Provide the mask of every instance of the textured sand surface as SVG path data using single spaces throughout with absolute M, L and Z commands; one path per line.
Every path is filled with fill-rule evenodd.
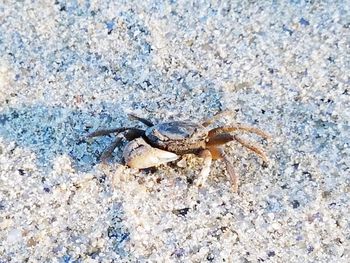
M 350 1 L 242 1 L 230 4 L 202 1 L 192 5 L 185 1 L 67 1 L 6 1 L 0 1 L 0 262 L 350 262 L 350 77 Z M 100 164 L 97 159 L 114 137 L 83 140 L 86 134 L 97 129 L 140 124 L 127 118 L 126 113 L 130 111 L 154 121 L 180 119 L 200 121 L 221 110 L 231 110 L 235 116 L 220 120 L 218 124 L 245 123 L 258 127 L 272 134 L 274 139 L 268 144 L 253 135 L 246 134 L 241 136 L 262 145 L 271 160 L 268 168 L 263 168 L 261 160 L 234 142 L 225 147 L 230 159 L 241 177 L 239 194 L 232 192 L 222 162 L 214 162 L 206 186 L 198 189 L 194 183 L 201 169 L 201 159 L 189 156 L 181 162 L 187 164 L 183 168 L 173 164 L 159 167 L 156 171 L 137 171 L 121 165 L 122 146 L 117 149 L 110 164 Z

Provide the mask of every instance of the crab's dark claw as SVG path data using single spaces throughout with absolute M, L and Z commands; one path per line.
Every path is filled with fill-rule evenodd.
M 112 133 L 118 133 L 126 131 L 131 129 L 135 129 L 132 127 L 121 127 L 123 128 L 106 129 L 102 130 L 98 130 L 91 133 L 86 136 L 87 138 L 91 138 L 96 137 L 108 135 Z

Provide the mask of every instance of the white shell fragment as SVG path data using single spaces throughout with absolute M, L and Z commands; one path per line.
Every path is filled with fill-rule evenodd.
M 127 165 L 132 168 L 142 169 L 156 166 L 162 164 L 177 160 L 179 156 L 171 152 L 166 151 L 151 147 L 149 144 L 147 144 L 143 138 L 137 138 L 127 144 L 123 152 L 123 157 Z

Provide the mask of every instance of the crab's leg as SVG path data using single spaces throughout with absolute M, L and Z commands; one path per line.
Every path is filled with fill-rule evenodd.
M 137 120 L 141 122 L 147 126 L 150 127 L 155 125 L 150 121 L 141 117 L 139 117 L 133 114 L 128 114 L 128 116 L 130 119 Z
M 213 158 L 214 159 L 222 159 L 225 164 L 226 169 L 227 173 L 227 176 L 231 184 L 232 188 L 233 191 L 236 192 L 238 191 L 239 180 L 239 176 L 236 174 L 233 166 L 229 160 L 223 149 L 218 147 L 212 146 L 208 148 L 210 151 Z
M 255 153 L 262 158 L 266 165 L 268 163 L 268 159 L 264 151 L 259 147 L 246 140 L 242 139 L 242 138 L 235 135 L 234 138 L 235 140 L 243 146 L 247 148 Z
M 222 133 L 210 138 L 206 145 L 210 148 L 210 147 L 218 145 L 221 145 L 231 141 L 235 140 L 243 146 L 247 148 L 255 153 L 260 157 L 262 158 L 265 163 L 267 163 L 268 159 L 263 149 L 262 149 L 258 146 L 248 141 L 241 138 L 236 135 L 232 135 L 227 133 Z
M 271 136 L 267 133 L 257 128 L 245 125 L 239 124 L 231 126 L 224 126 L 212 129 L 213 130 L 210 130 L 208 135 L 209 137 L 213 137 L 221 133 L 224 133 L 231 132 L 239 130 L 257 134 L 258 135 L 265 139 L 270 139 Z
M 232 164 L 229 160 L 227 156 L 222 149 L 218 149 L 220 150 L 221 159 L 222 158 L 225 164 L 227 172 L 228 178 L 230 180 L 232 188 L 233 191 L 236 192 L 238 191 L 239 179 L 239 175 L 235 173 L 234 168 Z
M 205 127 L 209 126 L 211 124 L 220 118 L 227 115 L 231 113 L 230 111 L 226 110 L 227 111 L 222 111 L 217 113 L 213 116 L 203 121 L 202 125 Z
M 117 137 L 115 141 L 103 152 L 100 158 L 101 161 L 104 162 L 108 161 L 110 158 L 113 152 L 118 145 L 122 142 L 122 138 L 121 137 Z
M 119 133 L 128 130 L 135 129 L 131 127 L 121 127 L 119 128 L 108 129 L 98 130 L 93 132 L 87 135 L 87 137 L 91 138 L 93 137 L 97 137 L 111 134 L 112 133 Z
M 121 143 L 122 139 L 121 137 L 117 137 L 115 141 L 103 152 L 100 158 L 101 162 L 106 162 L 111 156 L 116 147 Z M 138 137 L 142 137 L 144 135 L 144 131 L 140 129 L 134 128 L 128 128 L 124 133 L 124 137 L 129 141 L 130 141 Z M 118 129 L 104 130 L 100 130 L 88 135 L 90 137 L 94 137 L 98 136 L 107 135 L 113 132 L 124 132 L 123 131 L 124 128 L 116 128 Z M 113 131 L 112 132 L 108 132 L 111 131 Z
M 234 140 L 235 139 L 234 136 L 228 133 L 221 133 L 209 138 L 208 142 L 205 144 L 208 146 L 212 146 L 225 144 L 229 142 Z
M 210 168 L 212 161 L 212 157 L 211 153 L 208 149 L 204 149 L 206 150 L 201 151 L 199 155 L 201 157 L 204 159 L 204 163 L 199 177 L 196 183 L 196 185 L 200 187 L 204 185 L 210 173 Z
M 221 153 L 222 149 L 218 147 L 215 146 L 217 145 L 208 147 L 208 149 L 211 153 L 213 161 L 214 160 L 222 159 Z
M 101 156 L 101 161 L 106 162 L 111 156 L 116 147 L 121 143 L 122 139 L 121 137 L 117 137 L 115 141 L 105 150 Z M 133 128 L 128 130 L 123 134 L 125 138 L 129 141 L 130 141 L 136 138 L 141 137 L 144 135 L 144 130 Z

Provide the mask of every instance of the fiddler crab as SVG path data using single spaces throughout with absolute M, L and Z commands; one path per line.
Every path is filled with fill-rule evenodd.
M 128 114 L 129 118 L 142 122 L 148 128 L 142 129 L 131 127 L 124 127 L 102 130 L 98 130 L 89 134 L 88 137 L 94 137 L 108 135 L 113 133 L 118 135 L 115 140 L 104 152 L 101 157 L 102 161 L 108 160 L 117 146 L 122 142 L 121 134 L 128 142 L 123 151 L 123 157 L 125 162 L 129 167 L 139 169 L 146 169 L 177 160 L 183 155 L 188 154 L 195 154 L 203 159 L 203 167 L 201 171 L 200 176 L 196 183 L 197 186 L 203 186 L 208 178 L 212 161 L 220 159 L 225 163 L 228 178 L 231 183 L 233 192 L 237 192 L 239 183 L 239 178 L 223 149 L 222 146 L 231 141 L 235 141 L 257 154 L 267 165 L 268 160 L 264 151 L 259 147 L 232 133 L 237 131 L 253 133 L 267 140 L 270 138 L 269 134 L 257 128 L 240 124 L 213 128 L 209 128 L 214 122 L 224 115 L 230 113 L 225 111 L 217 114 L 201 123 L 196 123 L 189 121 L 178 121 L 162 122 L 158 124 L 154 124 L 150 120 L 139 117 L 132 114 Z

